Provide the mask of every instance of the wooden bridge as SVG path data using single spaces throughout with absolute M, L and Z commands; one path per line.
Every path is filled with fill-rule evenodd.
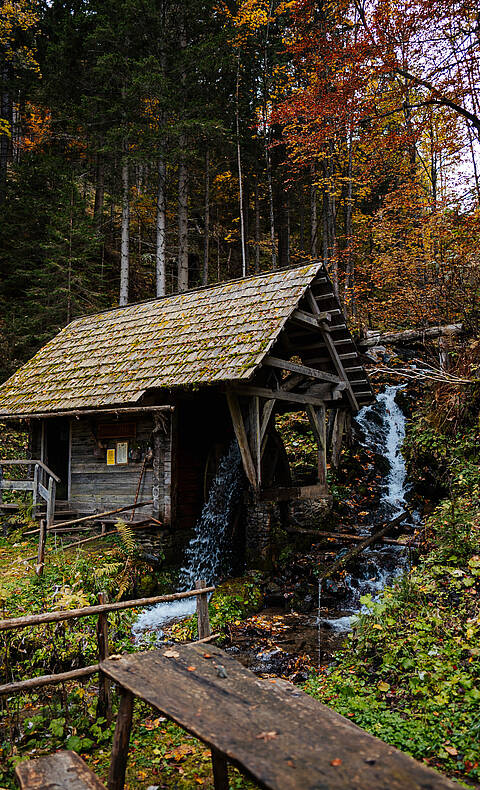
M 113 744 L 108 790 L 123 790 L 135 696 L 143 700 L 211 747 L 215 790 L 228 790 L 228 763 L 235 765 L 261 787 L 270 790 L 411 790 L 454 790 L 458 785 L 367 733 L 288 682 L 277 679 L 260 679 L 220 648 L 196 644 L 172 646 L 149 652 L 110 658 L 99 665 L 105 676 L 119 685 L 120 704 Z M 103 786 L 74 753 L 62 753 L 18 765 L 17 772 L 22 788 L 44 790 L 48 787 L 101 790 Z

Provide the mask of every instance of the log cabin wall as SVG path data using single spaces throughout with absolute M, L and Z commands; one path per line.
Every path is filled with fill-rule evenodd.
M 134 501 L 142 469 L 144 455 L 152 445 L 153 418 L 149 415 L 140 418 L 128 417 L 128 423 L 135 423 L 135 437 L 127 440 L 129 444 L 129 458 L 126 464 L 107 465 L 106 455 L 108 448 L 112 449 L 117 441 L 121 441 L 122 437 L 102 438 L 100 426 L 111 426 L 112 430 L 106 432 L 115 434 L 115 425 L 122 421 L 102 419 L 72 419 L 71 424 L 70 505 L 82 513 L 99 512 L 127 505 Z M 170 490 L 171 468 L 170 433 L 169 427 L 166 434 L 160 434 L 160 452 L 159 487 L 160 517 L 168 520 L 170 512 Z M 138 496 L 139 501 L 152 499 L 153 471 L 149 465 L 145 470 Z M 138 514 L 150 513 L 152 508 L 143 508 Z

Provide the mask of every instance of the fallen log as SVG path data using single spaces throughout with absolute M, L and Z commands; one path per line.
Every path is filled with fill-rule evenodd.
M 329 566 L 319 577 L 320 582 L 334 574 L 338 570 L 348 563 L 349 561 L 362 552 L 369 546 L 378 541 L 391 529 L 399 523 L 405 517 L 405 513 L 402 513 L 387 525 L 377 532 L 365 539 L 359 544 L 353 548 L 344 555 Z
M 464 330 L 463 324 L 451 324 L 451 325 L 427 327 L 423 329 L 419 328 L 400 332 L 388 332 L 384 333 L 376 332 L 367 333 L 367 337 L 360 340 L 357 344 L 360 350 L 373 347 L 379 345 L 385 345 L 399 343 L 406 343 L 418 341 L 423 342 L 424 340 L 437 338 L 441 336 L 457 336 L 463 334 Z
M 365 537 L 353 534 L 336 532 L 332 532 L 320 530 L 293 528 L 287 528 L 287 533 L 309 536 L 315 536 L 320 540 L 323 538 L 337 538 L 344 541 L 357 542 L 361 542 L 365 540 Z M 383 537 L 379 539 L 382 543 L 389 545 L 397 545 L 401 546 L 410 545 L 410 540 L 408 543 L 394 539 Z

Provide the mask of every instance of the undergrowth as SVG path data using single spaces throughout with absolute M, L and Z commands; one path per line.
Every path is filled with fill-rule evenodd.
M 434 767 L 468 783 L 480 781 L 480 435 L 478 390 L 474 387 L 457 392 L 442 385 L 427 395 L 427 402 L 411 421 L 405 447 L 411 475 L 418 484 L 444 493 L 439 504 L 431 503 L 423 534 L 423 552 L 416 567 L 396 581 L 376 602 L 367 596 L 362 599 L 369 613 L 361 615 L 331 667 L 311 676 L 306 685 L 307 691 L 376 736 Z

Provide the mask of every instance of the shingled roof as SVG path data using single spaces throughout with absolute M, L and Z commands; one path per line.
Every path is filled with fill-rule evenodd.
M 15 374 L 0 387 L 0 417 L 134 404 L 150 389 L 194 385 L 249 379 L 271 348 L 295 308 L 322 268 L 321 264 L 317 263 L 291 269 L 259 275 L 79 318 L 68 325 Z

